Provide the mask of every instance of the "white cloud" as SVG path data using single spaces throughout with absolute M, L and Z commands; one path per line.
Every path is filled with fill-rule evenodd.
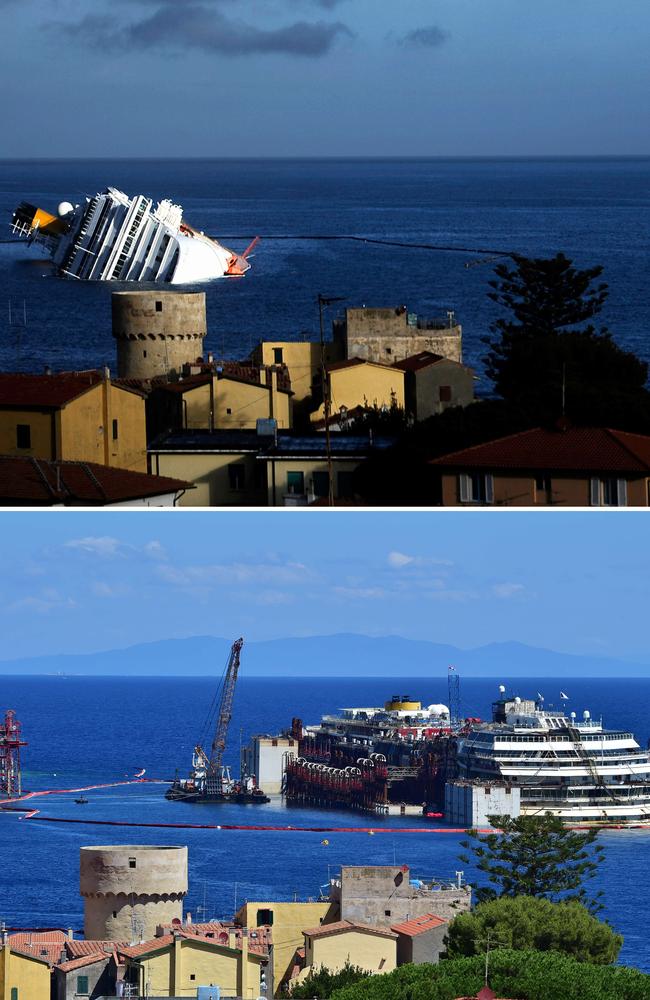
M 522 593 L 525 589 L 523 584 L 511 582 L 506 582 L 497 584 L 492 587 L 492 592 L 498 599 L 508 599 Z
M 159 540 L 152 540 L 144 545 L 142 549 L 145 555 L 146 555 L 153 559 L 165 559 L 168 557 L 165 549 Z
M 304 565 L 297 562 L 287 562 L 283 564 L 267 563 L 247 563 L 213 564 L 176 567 L 169 565 L 161 565 L 157 567 L 157 575 L 163 580 L 174 585 L 186 587 L 191 586 L 266 584 L 285 585 L 305 583 L 312 578 L 312 572 Z
M 14 602 L 7 607 L 8 612 L 18 612 L 25 611 L 40 614 L 46 614 L 55 611 L 60 611 L 73 609 L 77 607 L 76 602 L 71 598 L 62 596 L 55 590 L 48 588 L 39 595 L 29 595 Z
M 373 587 L 351 587 L 337 586 L 333 588 L 334 592 L 343 597 L 353 599 L 382 599 L 388 596 L 387 592 L 383 588 Z
M 416 566 L 420 567 L 433 566 L 454 566 L 450 560 L 434 558 L 435 557 L 414 556 L 393 550 L 388 554 L 387 561 L 390 566 L 395 569 L 401 569 L 407 566 Z
M 63 547 L 82 551 L 104 557 L 112 557 L 118 555 L 124 544 L 117 539 L 109 536 L 88 536 L 83 538 L 72 539 L 65 543 Z

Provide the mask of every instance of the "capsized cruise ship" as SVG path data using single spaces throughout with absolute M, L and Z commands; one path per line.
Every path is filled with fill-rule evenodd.
M 606 729 L 585 710 L 580 720 L 573 711 L 567 716 L 564 711 L 546 708 L 543 697 L 532 700 L 505 697 L 505 688 L 500 687 L 501 697 L 492 705 L 493 719 L 491 723 L 474 724 L 458 740 L 456 759 L 459 777 L 471 780 L 503 782 L 520 787 L 522 814 L 531 815 L 548 811 L 568 822 L 622 825 L 650 824 L 650 751 L 642 749 L 629 731 Z
M 257 240 L 253 241 L 244 253 L 238 254 L 223 246 L 217 241 L 196 230 L 183 220 L 181 207 L 166 199 L 154 205 L 151 199 L 143 195 L 129 196 L 115 188 L 111 187 L 78 205 L 62 201 L 55 216 L 24 201 L 13 213 L 12 228 L 14 234 L 42 244 L 50 253 L 59 276 L 84 280 L 156 282 L 183 284 L 205 281 L 225 276 L 242 276 L 250 267 L 247 257 Z

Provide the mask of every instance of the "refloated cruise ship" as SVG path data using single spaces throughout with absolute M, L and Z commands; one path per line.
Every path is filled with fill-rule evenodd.
M 61 202 L 56 216 L 25 202 L 21 203 L 13 214 L 12 227 L 14 234 L 42 244 L 51 254 L 58 276 L 87 280 L 157 282 L 183 284 L 209 280 L 225 276 L 242 276 L 250 267 L 247 257 L 256 240 L 241 254 L 235 253 L 182 220 L 182 207 L 165 198 L 154 207 L 151 199 L 143 195 L 129 196 L 115 188 L 110 187 L 79 205 Z
M 568 822 L 627 824 L 650 824 L 650 751 L 642 749 L 629 731 L 606 729 L 585 710 L 580 721 L 575 713 L 546 709 L 542 695 L 535 700 L 505 697 L 505 688 L 500 687 L 501 697 L 492 705 L 493 719 L 491 723 L 474 724 L 458 740 L 456 759 L 459 777 L 471 780 L 496 781 L 519 786 L 522 814 L 530 815 L 548 811 Z

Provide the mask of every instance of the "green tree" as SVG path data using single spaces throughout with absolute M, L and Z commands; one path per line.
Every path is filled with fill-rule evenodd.
M 578 962 L 557 952 L 499 950 L 489 954 L 489 984 L 499 997 L 521 1000 L 647 1000 L 650 996 L 650 977 L 633 968 L 596 965 Z M 484 955 L 471 958 L 447 960 L 435 965 L 403 965 L 392 973 L 373 976 L 332 993 L 332 1000 L 450 1000 L 463 996 L 474 996 L 484 984 L 485 962 Z
M 470 831 L 467 840 L 460 842 L 466 853 L 460 857 L 464 863 L 475 865 L 491 885 L 477 890 L 477 900 L 482 901 L 499 896 L 535 896 L 553 900 L 572 899 L 583 903 L 593 912 L 601 908 L 598 895 L 588 898 L 583 882 L 595 877 L 604 849 L 595 842 L 599 832 L 594 829 L 584 832 L 573 831 L 566 827 L 560 819 L 548 812 L 542 815 L 512 817 L 499 815 L 489 816 L 490 823 L 496 830 L 486 834 Z
M 310 1000 L 316 996 L 320 1000 L 327 1000 L 334 992 L 370 976 L 369 972 L 346 961 L 344 967 L 335 973 L 323 966 L 316 969 L 311 969 L 303 981 L 292 987 L 290 983 L 283 992 L 285 996 L 290 997 L 294 1000 Z
M 603 272 L 601 267 L 579 270 L 561 253 L 550 259 L 530 259 L 513 254 L 514 268 L 504 263 L 497 266 L 488 297 L 507 312 L 491 325 L 492 339 L 487 338 L 486 372 L 493 381 L 498 395 L 508 402 L 524 407 L 537 423 L 550 423 L 565 414 L 572 422 L 580 424 L 599 423 L 611 412 L 612 399 L 617 411 L 622 409 L 621 396 L 637 408 L 643 404 L 644 414 L 650 403 L 645 388 L 648 367 L 633 354 L 618 347 L 606 329 L 597 330 L 589 321 L 599 314 L 607 297 L 607 284 L 594 284 Z M 611 419 L 604 422 L 612 427 Z
M 449 925 L 447 940 L 447 954 L 451 958 L 484 954 L 489 941 L 493 947 L 521 950 L 554 951 L 568 955 L 579 961 L 597 964 L 610 964 L 616 960 L 624 939 L 608 925 L 595 918 L 584 906 L 576 902 L 554 903 L 547 899 L 524 896 L 504 897 L 481 903 L 471 912 L 460 914 Z

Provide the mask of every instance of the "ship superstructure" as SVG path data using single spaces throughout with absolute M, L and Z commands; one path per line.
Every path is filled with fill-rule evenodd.
M 13 214 L 12 227 L 14 234 L 42 244 L 52 256 L 57 275 L 82 280 L 158 282 L 181 284 L 205 281 L 224 276 L 241 276 L 249 269 L 248 254 L 256 240 L 241 256 L 183 221 L 182 207 L 165 198 L 154 206 L 153 200 L 143 195 L 130 196 L 112 186 L 77 205 L 62 201 L 56 216 L 23 201 Z
M 520 787 L 522 814 L 533 814 L 549 811 L 567 821 L 626 823 L 650 822 L 650 751 L 641 748 L 630 731 L 607 729 L 585 709 L 580 720 L 573 711 L 567 716 L 564 710 L 548 709 L 540 696 L 536 700 L 505 697 L 505 688 L 500 689 L 501 696 L 493 705 L 492 723 L 475 724 L 457 740 L 456 762 L 459 777 L 484 782 L 502 782 Z

